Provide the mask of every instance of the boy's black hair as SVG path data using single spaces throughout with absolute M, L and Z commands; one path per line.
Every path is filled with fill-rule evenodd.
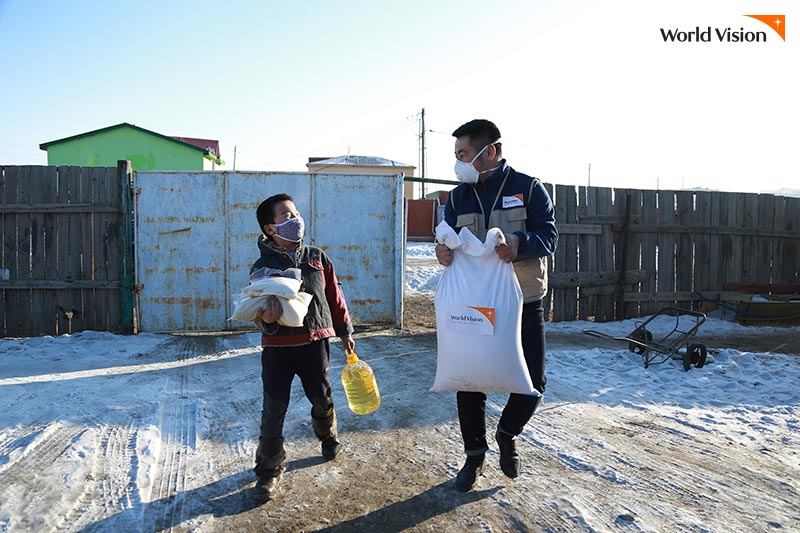
M 501 147 L 501 143 L 497 142 L 501 137 L 500 131 L 495 124 L 488 120 L 484 119 L 475 119 L 462 125 L 451 134 L 457 138 L 464 136 L 469 136 L 469 145 L 478 150 L 491 143 L 495 145 L 498 155 L 502 156 Z
M 281 193 L 272 196 L 261 202 L 256 211 L 256 216 L 259 224 L 259 228 L 263 233 L 265 224 L 272 224 L 274 220 L 274 208 L 275 204 L 286 201 L 293 201 L 293 198 L 289 195 L 285 193 Z

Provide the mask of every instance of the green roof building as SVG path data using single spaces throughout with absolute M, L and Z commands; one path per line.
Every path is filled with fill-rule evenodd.
M 118 160 L 129 160 L 133 170 L 214 170 L 216 166 L 224 164 L 219 155 L 219 143 L 215 140 L 167 136 L 127 123 L 121 123 L 116 125 L 40 144 L 40 149 L 47 151 L 48 166 L 116 166 Z

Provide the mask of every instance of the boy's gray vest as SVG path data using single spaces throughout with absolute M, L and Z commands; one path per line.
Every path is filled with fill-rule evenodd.
M 506 233 L 513 233 L 517 231 L 527 233 L 526 222 L 527 216 L 526 205 L 507 209 L 496 209 L 505 184 L 505 179 L 493 203 L 494 208 L 490 215 L 488 228 L 485 226 L 485 213 L 474 213 L 457 215 L 456 224 L 456 232 L 465 226 L 475 235 L 483 241 L 489 228 L 497 227 Z M 515 272 L 523 293 L 523 303 L 538 301 L 547 294 L 547 257 L 518 259 L 513 262 Z M 533 188 L 538 180 L 532 178 L 528 198 L 532 197 Z M 473 192 L 477 198 L 477 193 L 473 187 Z M 483 208 L 479 198 L 477 203 Z

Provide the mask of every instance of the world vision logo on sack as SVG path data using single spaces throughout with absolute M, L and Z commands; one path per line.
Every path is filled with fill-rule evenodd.
M 450 325 L 459 330 L 474 333 L 485 335 L 493 335 L 495 322 L 495 309 L 487 307 L 467 306 L 460 306 L 449 313 L 449 317 Z
M 769 35 L 774 38 L 773 33 L 756 28 L 753 23 L 748 25 L 747 29 L 743 26 L 738 29 L 734 29 L 730 27 L 714 27 L 710 26 L 704 27 L 696 26 L 690 29 L 684 28 L 660 28 L 660 32 L 664 42 L 675 43 L 709 43 L 713 42 L 724 43 L 739 43 L 743 44 L 754 43 L 767 43 Z M 743 15 L 747 18 L 758 20 L 769 27 L 785 42 L 785 15 Z

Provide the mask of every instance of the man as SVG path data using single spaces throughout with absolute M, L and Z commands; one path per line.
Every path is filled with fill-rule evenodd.
M 503 262 L 512 262 L 523 293 L 523 306 L 521 322 L 521 341 L 525 359 L 534 388 L 542 394 L 545 389 L 545 339 L 542 300 L 547 290 L 547 268 L 546 257 L 554 253 L 558 238 L 552 201 L 540 180 L 515 171 L 502 157 L 499 129 L 489 120 L 477 119 L 466 123 L 454 131 L 456 164 L 455 171 L 460 184 L 450 194 L 445 207 L 445 221 L 457 231 L 466 226 L 475 235 L 484 241 L 488 229 L 498 227 L 505 233 L 506 243 L 497 247 L 496 252 Z M 485 454 L 489 449 L 486 438 L 485 407 L 486 393 L 458 391 L 457 396 L 458 417 L 467 458 L 456 479 L 456 487 L 463 492 L 472 489 L 483 470 Z M 495 436 L 500 452 L 500 466 L 506 477 L 515 478 L 520 475 L 520 463 L 515 440 L 532 416 L 540 400 L 540 395 L 510 394 L 499 421 Z M 452 263 L 453 251 L 443 244 L 437 244 L 436 255 L 439 263 L 446 267 Z

